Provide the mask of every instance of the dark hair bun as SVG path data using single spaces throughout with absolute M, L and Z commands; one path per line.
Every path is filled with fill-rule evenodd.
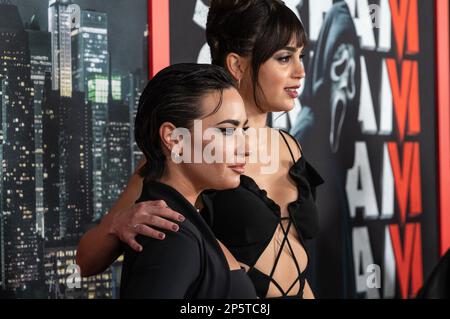
M 296 40 L 296 44 L 299 48 L 305 46 L 307 42 L 306 35 L 302 24 L 295 13 L 279 0 L 211 0 L 208 15 L 206 29 L 206 38 L 211 50 L 212 63 L 225 67 L 228 54 L 232 53 L 251 58 L 255 100 L 258 105 L 256 97 L 257 79 L 260 66 L 266 61 L 277 51 L 287 46 L 291 41 Z
M 277 1 L 275 0 L 211 0 L 210 5 L 207 22 L 206 37 L 211 50 L 213 62 L 215 64 L 223 65 L 223 52 L 234 52 L 243 55 L 247 55 L 251 52 L 255 42 L 255 36 L 263 25 L 265 24 L 270 16 L 271 9 Z

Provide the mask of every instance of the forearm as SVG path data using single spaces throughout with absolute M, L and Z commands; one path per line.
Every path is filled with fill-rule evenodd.
M 112 211 L 104 216 L 100 224 L 91 229 L 87 232 L 84 235 L 81 239 L 77 250 L 76 261 L 80 267 L 82 276 L 91 276 L 102 272 L 110 266 L 122 253 L 119 239 L 110 232 L 112 220 L 114 213 L 116 212 Z
M 174 232 L 176 232 L 179 228 L 178 224 L 172 221 L 181 222 L 185 219 L 182 215 L 172 210 L 162 201 L 154 201 L 142 202 L 135 205 L 135 203 L 141 195 L 143 182 L 142 178 L 136 173 L 131 177 L 127 186 L 115 204 L 108 213 L 102 219 L 100 224 L 87 232 L 82 238 L 78 246 L 76 260 L 81 269 L 82 276 L 89 276 L 97 274 L 103 271 L 122 254 L 122 242 L 130 247 L 137 252 L 142 251 L 142 247 L 134 238 L 139 234 L 161 240 L 165 238 L 164 230 Z
M 114 217 L 122 211 L 129 210 L 138 198 L 142 189 L 142 178 L 135 173 L 130 179 L 127 186 L 117 201 L 107 214 L 102 219 L 99 225 L 96 226 L 84 234 L 80 241 L 78 246 L 76 260 L 81 269 L 82 276 L 89 276 L 97 274 L 103 271 L 122 254 L 120 239 L 114 231 L 113 227 Z

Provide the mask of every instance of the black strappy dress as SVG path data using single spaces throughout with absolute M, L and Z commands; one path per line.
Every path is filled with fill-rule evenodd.
M 318 217 L 315 202 L 315 188 L 323 183 L 323 179 L 306 160 L 304 154 L 296 161 L 290 148 L 289 149 L 294 163 L 289 170 L 289 174 L 298 187 L 298 199 L 288 204 L 289 217 L 282 219 L 279 205 L 268 197 L 266 191 L 260 189 L 253 179 L 245 175 L 241 175 L 241 183 L 238 188 L 222 191 L 204 191 L 202 197 L 204 206 L 202 214 L 208 222 L 218 239 L 230 250 L 237 260 L 249 266 L 248 274 L 254 285 L 259 298 L 266 298 L 270 283 L 274 284 L 278 289 L 282 298 L 302 298 L 305 284 L 305 273 L 307 269 L 301 270 L 298 261 L 293 258 L 299 276 L 286 291 L 273 278 L 282 250 L 287 246 L 294 256 L 288 235 L 291 227 L 295 227 L 300 242 L 306 251 L 304 240 L 313 238 L 318 231 Z M 280 225 L 284 236 L 270 273 L 263 273 L 254 266 L 272 239 L 275 232 Z M 300 289 L 294 295 L 291 291 L 297 282 L 300 282 Z M 286 132 L 279 131 L 289 148 L 285 135 L 294 138 Z M 287 218 L 287 224 L 282 222 Z

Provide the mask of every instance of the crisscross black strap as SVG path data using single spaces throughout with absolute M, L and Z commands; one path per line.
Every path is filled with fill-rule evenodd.
M 290 217 L 284 217 L 286 218 L 281 218 L 280 222 L 280 226 L 283 232 L 283 239 L 279 249 L 270 273 L 269 275 L 264 274 L 277 288 L 280 292 L 282 296 L 287 296 L 292 289 L 299 280 L 300 284 L 300 288 L 298 294 L 298 295 L 302 295 L 305 282 L 305 274 L 301 270 L 297 260 L 293 249 L 288 238 L 289 231 L 292 224 L 292 221 Z M 285 292 L 284 290 L 273 277 L 285 245 L 286 243 L 293 257 L 293 260 L 297 270 L 298 274 L 298 278 L 296 278 L 289 288 Z M 290 220 L 285 230 L 282 223 L 283 220 Z M 253 270 L 257 262 L 249 269 L 249 273 Z
M 288 237 L 289 231 L 292 224 L 293 223 L 291 217 L 282 217 L 279 223 L 281 228 L 283 232 L 283 239 L 273 265 L 271 271 L 269 275 L 262 273 L 261 274 L 267 277 L 277 288 L 280 292 L 283 297 L 287 296 L 292 289 L 299 280 L 301 286 L 297 295 L 302 296 L 305 284 L 305 272 L 301 271 L 299 264 L 296 258 L 295 259 L 295 254 Z M 284 247 L 286 243 L 293 257 L 293 260 L 298 273 L 298 276 L 287 290 L 285 292 L 284 290 L 273 277 Z M 281 130 L 279 131 L 285 142 L 288 148 L 294 163 L 296 161 L 290 146 Z M 287 226 L 285 230 L 283 225 L 283 220 L 290 220 Z M 257 270 L 255 266 L 257 262 L 249 268 L 249 273 L 253 270 Z M 300 153 L 301 149 L 299 145 Z

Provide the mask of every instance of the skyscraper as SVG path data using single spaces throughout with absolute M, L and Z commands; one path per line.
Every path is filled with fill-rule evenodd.
M 44 239 L 45 227 L 44 219 L 43 176 L 43 153 L 42 136 L 43 132 L 42 119 L 42 103 L 44 90 L 45 76 L 46 72 L 51 74 L 52 67 L 51 58 L 51 34 L 46 31 L 42 31 L 34 14 L 26 29 L 29 39 L 31 66 L 31 77 L 34 87 L 34 117 L 35 139 L 35 170 L 36 192 L 36 228 L 40 237 Z
M 108 81 L 105 76 L 92 74 L 90 79 L 88 81 L 88 91 L 85 93 L 88 97 L 91 108 L 92 130 L 92 147 L 91 151 L 92 157 L 92 167 L 93 173 L 92 177 L 93 183 L 93 219 L 98 220 L 105 213 L 102 205 L 103 173 L 106 161 L 106 125 L 108 121 L 108 108 L 107 99 L 102 98 L 103 92 L 107 93 Z
M 0 126 L 0 162 L 1 166 L 0 175 L 0 232 L 0 290 L 5 290 L 6 286 L 5 279 L 5 260 L 4 239 L 4 235 L 3 209 L 4 211 L 3 205 L 3 119 L 3 110 L 6 110 L 6 105 L 3 104 L 7 102 L 5 102 L 4 97 L 6 94 L 3 89 L 5 86 L 5 80 L 0 78 L 0 105 L 1 109 L 0 114 L 0 123 L 2 123 Z
M 106 13 L 89 10 L 81 10 L 72 17 L 74 22 L 72 32 L 72 56 L 73 86 L 74 90 L 81 92 L 87 92 L 88 82 L 92 75 L 100 74 L 107 76 L 109 65 L 108 42 L 108 22 Z
M 141 94 L 146 82 L 146 77 L 140 69 L 129 73 L 124 79 L 123 83 L 125 103 L 128 105 L 129 115 L 128 119 L 130 124 L 129 145 L 130 145 L 129 150 L 131 157 L 130 168 L 131 166 L 131 172 L 134 172 L 139 162 L 142 158 L 142 153 L 139 149 L 135 141 L 134 134 L 134 123 Z
M 90 105 L 84 101 L 84 94 L 79 92 L 72 92 L 72 97 L 68 98 L 60 96 L 60 91 L 46 91 L 43 105 L 44 113 L 44 132 L 43 136 L 44 152 L 44 183 L 46 207 L 51 209 L 50 214 L 46 214 L 47 235 L 49 240 L 73 239 L 74 245 L 85 231 L 84 226 L 92 220 L 91 171 L 90 145 L 91 121 L 89 109 Z
M 111 70 L 111 54 L 117 51 L 117 42 L 113 42 L 108 31 L 108 13 L 91 10 L 81 10 L 77 0 L 20 1 L 18 6 L 27 14 L 33 10 L 34 15 L 24 26 L 16 7 L 9 4 L 10 0 L 0 0 L 0 161 L 1 165 L 0 180 L 0 296 L 37 298 L 109 298 L 117 296 L 121 265 L 120 259 L 102 274 L 82 280 L 82 287 L 70 290 L 67 285 L 68 266 L 75 263 L 76 247 L 81 236 L 92 223 L 100 219 L 116 200 L 131 174 L 132 158 L 140 155 L 134 142 L 132 125 L 141 91 L 147 78 L 142 68 L 147 69 L 147 44 L 148 32 L 144 33 L 142 45 L 130 49 L 144 52 L 144 60 L 132 59 L 139 69 L 126 79 L 124 65 L 119 65 L 113 77 Z M 145 20 L 131 22 L 118 19 L 111 22 L 126 29 L 132 23 L 145 24 Z M 38 19 L 43 10 L 49 15 L 42 20 L 48 19 L 48 30 L 41 29 Z M 118 12 L 105 1 L 105 12 Z M 135 11 L 134 3 L 128 7 Z M 143 6 L 146 0 L 139 0 Z
M 55 130 L 48 134 L 44 133 L 44 162 L 47 170 L 44 174 L 44 184 L 47 188 L 46 192 L 49 203 L 48 207 L 53 211 L 48 215 L 49 225 L 48 237 L 57 240 L 71 238 L 76 241 L 83 232 L 83 228 L 86 220 L 92 219 L 91 172 L 91 119 L 90 106 L 86 101 L 84 93 L 72 88 L 72 60 L 73 56 L 72 45 L 72 32 L 79 32 L 81 11 L 79 6 L 68 0 L 50 0 L 48 9 L 49 29 L 51 36 L 52 64 L 52 90 L 46 90 L 44 110 L 45 128 L 51 127 Z M 58 199 L 50 190 L 58 191 Z M 53 207 L 56 201 L 58 208 Z
M 52 84 L 51 73 L 45 74 L 42 108 L 42 118 L 43 132 L 42 136 L 43 158 L 44 213 L 45 226 L 44 233 L 46 242 L 52 242 L 60 239 L 59 214 L 59 135 L 59 114 L 58 103 L 53 102 Z
M 121 101 L 111 101 L 109 104 L 109 121 L 107 125 L 107 161 L 105 169 L 105 179 L 103 197 L 104 205 L 105 209 L 109 210 L 123 191 L 128 181 L 131 171 L 131 155 L 129 151 L 130 131 L 130 124 L 128 116 L 128 106 Z
M 90 102 L 91 108 L 92 132 L 92 159 L 93 207 L 94 220 L 99 219 L 105 212 L 102 206 L 102 201 L 103 185 L 104 181 L 103 174 L 106 163 L 106 125 L 108 121 L 108 112 L 107 95 L 108 81 L 107 77 L 109 68 L 108 39 L 108 22 L 106 13 L 99 12 L 91 10 L 81 10 L 73 16 L 72 43 L 72 59 L 73 79 L 74 89 L 85 93 L 85 100 Z
M 71 0 L 50 0 L 48 8 L 48 28 L 51 35 L 52 59 L 52 90 L 60 90 L 62 97 L 71 97 L 72 93 L 72 63 L 71 40 L 72 18 L 80 9 L 78 5 L 72 4 Z
M 3 233 L 1 246 L 2 256 L 3 282 L 6 287 L 12 289 L 19 295 L 30 285 L 40 280 L 38 267 L 39 261 L 35 209 L 34 133 L 34 90 L 31 78 L 31 70 L 28 37 L 24 29 L 17 7 L 9 4 L 0 3 L 0 77 L 2 97 L 1 121 L 3 139 L 2 156 L 2 206 L 1 217 Z
M 149 31 L 148 24 L 146 24 L 143 36 L 142 47 L 142 71 L 144 75 L 147 79 L 148 77 L 149 63 L 149 40 L 148 42 L 149 35 Z

